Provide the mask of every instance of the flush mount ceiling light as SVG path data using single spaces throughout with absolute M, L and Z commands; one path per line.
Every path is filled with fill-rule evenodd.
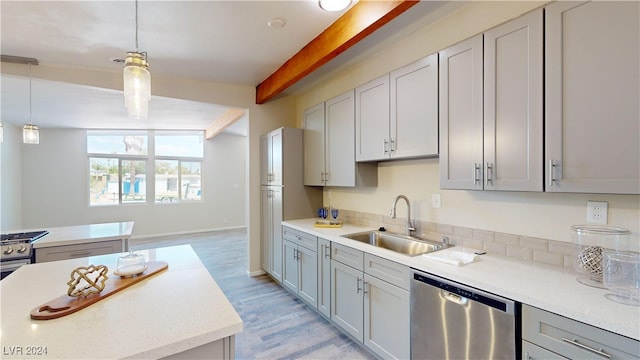
M 127 56 L 125 59 L 125 66 L 123 70 L 125 105 L 128 111 L 129 116 L 136 119 L 140 119 L 147 118 L 148 114 L 148 103 L 151 97 L 150 73 L 148 69 L 149 65 L 147 61 L 147 52 L 138 52 L 138 1 L 135 1 L 135 46 L 136 50 L 131 52 L 127 52 Z
M 352 2 L 352 0 L 318 0 L 319 7 L 326 11 L 339 11 L 343 10 L 349 6 Z

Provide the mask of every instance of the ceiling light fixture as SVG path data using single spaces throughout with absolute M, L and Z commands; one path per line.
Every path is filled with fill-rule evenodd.
M 339 11 L 343 10 L 349 6 L 352 2 L 352 0 L 318 0 L 318 4 L 320 8 L 326 11 Z
M 23 128 L 23 144 L 39 144 L 39 131 L 38 127 L 32 124 L 32 86 L 31 67 L 31 63 L 28 63 L 29 69 L 29 124 L 25 124 Z
M 149 65 L 147 61 L 147 52 L 138 52 L 138 0 L 135 0 L 135 51 L 127 52 L 127 56 L 125 60 L 125 66 L 123 71 L 125 104 L 130 117 L 137 119 L 147 118 L 148 114 L 148 103 L 151 97 L 151 83 L 150 73 L 148 69 Z

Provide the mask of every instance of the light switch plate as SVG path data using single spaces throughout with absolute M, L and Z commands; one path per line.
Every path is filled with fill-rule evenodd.
M 587 201 L 587 223 L 608 224 L 607 212 L 608 213 L 608 202 L 591 201 Z
M 431 204 L 432 208 L 441 208 L 441 198 L 440 194 L 432 194 Z

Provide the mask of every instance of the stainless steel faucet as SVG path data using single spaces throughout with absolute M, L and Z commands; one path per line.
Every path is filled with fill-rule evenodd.
M 407 221 L 406 225 L 405 234 L 410 236 L 415 229 L 412 224 L 411 219 L 411 215 L 410 202 L 408 198 L 404 195 L 399 195 L 395 198 L 390 214 L 391 218 L 394 219 L 396 218 L 396 210 L 397 202 L 401 199 L 405 200 L 405 201 L 407 205 Z

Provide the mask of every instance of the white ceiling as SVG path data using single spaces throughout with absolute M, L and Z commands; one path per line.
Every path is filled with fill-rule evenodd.
M 153 1 L 139 0 L 139 51 L 147 51 L 152 74 L 159 74 L 255 86 L 267 77 L 342 14 L 322 11 L 314 0 L 282 1 Z M 37 58 L 41 64 L 70 66 L 119 72 L 123 65 L 112 62 L 113 58 L 123 58 L 126 52 L 135 50 L 135 1 L 2 1 L 0 5 L 1 54 Z M 122 92 L 33 79 L 32 84 L 32 121 L 41 127 L 142 128 L 207 128 L 227 107 L 154 96 L 150 105 L 149 123 L 136 125 L 126 115 Z M 2 76 L 1 115 L 4 122 L 22 124 L 28 121 L 29 78 Z M 275 18 L 283 19 L 287 24 L 279 29 L 267 27 L 268 21 Z
M 345 12 L 323 12 L 315 0 L 249 1 L 161 1 L 139 0 L 139 51 L 147 51 L 153 80 L 155 74 L 254 86 L 259 84 Z M 113 71 L 115 76 L 120 76 L 122 65 L 114 63 L 111 59 L 124 57 L 127 51 L 135 51 L 135 4 L 133 0 L 121 1 L 22 1 L 0 0 L 0 48 L 2 54 L 35 58 L 43 65 L 66 66 Z M 122 92 L 113 90 L 32 79 L 32 122 L 42 128 L 110 128 L 205 129 L 216 118 L 227 110 L 226 106 L 152 96 L 148 121 L 136 123 L 127 117 Z M 1 121 L 18 125 L 29 122 L 29 76 L 9 76 L 5 74 L 1 76 L 0 109 Z M 442 2 L 424 1 L 407 12 L 404 20 L 392 22 L 305 79 L 307 82 L 353 58 L 384 36 L 384 28 L 390 34 L 405 26 L 407 17 L 412 21 L 431 9 L 441 6 Z M 275 18 L 285 20 L 285 26 L 279 29 L 268 27 L 268 21 Z M 231 132 L 244 133 L 247 121 L 232 127 Z

